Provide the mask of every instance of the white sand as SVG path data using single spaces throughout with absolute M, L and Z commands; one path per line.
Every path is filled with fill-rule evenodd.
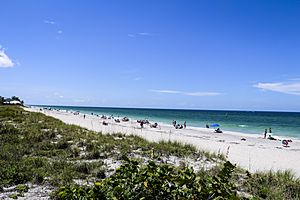
M 292 139 L 294 141 L 289 143 L 289 147 L 283 147 L 281 141 L 276 141 L 264 139 L 262 137 L 253 135 L 226 131 L 222 133 L 214 133 L 214 129 L 198 128 L 175 129 L 172 125 L 164 125 L 160 124 L 158 128 L 150 128 L 149 125 L 144 125 L 144 129 L 141 129 L 139 124 L 134 121 L 115 123 L 113 119 L 104 120 L 109 124 L 106 126 L 102 125 L 103 120 L 100 117 L 88 115 L 87 114 L 84 120 L 83 114 L 75 115 L 69 112 L 63 111 L 47 110 L 39 111 L 39 108 L 25 108 L 29 111 L 41 112 L 49 116 L 57 118 L 68 124 L 74 124 L 88 129 L 105 133 L 115 133 L 120 132 L 126 134 L 132 134 L 140 136 L 150 141 L 171 140 L 191 144 L 200 149 L 217 153 L 219 152 L 228 155 L 228 160 L 252 172 L 270 170 L 274 171 L 281 170 L 292 170 L 296 176 L 300 177 L 300 140 Z M 246 141 L 240 139 L 245 137 Z

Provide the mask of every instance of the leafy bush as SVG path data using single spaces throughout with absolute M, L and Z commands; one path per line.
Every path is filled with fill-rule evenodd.
M 192 168 L 187 167 L 177 168 L 171 165 L 157 164 L 151 161 L 145 166 L 140 166 L 138 162 L 133 160 L 128 160 L 121 167 L 117 169 L 114 175 L 100 182 L 96 182 L 92 188 L 75 186 L 69 187 L 61 187 L 57 194 L 57 198 L 61 200 L 72 199 L 219 199 L 223 198 L 230 199 L 239 199 L 237 195 L 235 185 L 230 181 L 231 175 L 235 167 L 230 162 L 226 162 L 219 174 L 208 179 L 203 179 L 195 174 Z
M 27 192 L 29 188 L 27 185 L 21 184 L 22 185 L 17 185 L 16 188 L 17 191 L 22 194 L 23 193 Z

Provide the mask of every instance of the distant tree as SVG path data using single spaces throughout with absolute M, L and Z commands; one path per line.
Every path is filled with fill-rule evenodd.
M 5 100 L 4 97 L 0 96 L 0 105 L 4 105 L 3 104 Z
M 5 97 L 4 102 L 9 102 L 13 100 L 10 98 L 6 98 Z
M 16 101 L 20 101 L 21 102 L 20 98 L 16 96 L 12 96 L 12 98 L 11 99 Z
M 7 98 L 0 96 L 0 105 L 4 105 L 4 102 L 19 101 L 21 105 L 24 105 L 24 101 L 20 99 L 20 98 L 16 96 L 12 96 L 11 98 Z

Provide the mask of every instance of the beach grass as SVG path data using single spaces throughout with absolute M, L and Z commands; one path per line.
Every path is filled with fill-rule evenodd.
M 104 134 L 87 130 L 78 126 L 72 125 L 68 125 L 54 118 L 43 115 L 45 114 L 28 112 L 19 107 L 11 106 L 0 106 L 0 160 L 2 167 L 0 170 L 1 177 L 0 186 L 9 186 L 15 184 L 22 184 L 31 181 L 41 183 L 46 179 L 55 185 L 71 184 L 73 178 L 83 178 L 85 174 L 95 173 L 102 164 L 90 164 L 78 164 L 78 162 L 85 162 L 91 160 L 93 163 L 96 158 L 101 161 L 108 158 L 116 160 L 121 160 L 122 156 L 126 156 L 133 152 L 137 152 L 143 156 L 153 157 L 154 156 L 158 157 L 174 155 L 175 156 L 192 156 L 196 153 L 200 153 L 193 146 L 176 142 L 166 142 L 162 141 L 158 143 L 153 142 L 149 142 L 142 138 L 132 135 L 126 136 L 120 133 L 116 134 Z
M 291 171 L 279 171 L 275 172 L 269 171 L 265 172 L 255 173 L 249 176 L 247 180 L 243 183 L 243 187 L 250 193 L 263 199 L 270 199 L 268 200 L 275 199 L 279 200 L 292 199 L 300 199 L 300 179 L 295 177 Z
M 104 134 L 92 131 L 73 125 L 68 125 L 59 120 L 40 113 L 28 112 L 20 107 L 12 106 L 0 106 L 0 191 L 9 186 L 18 185 L 19 193 L 24 193 L 22 184 L 33 183 L 42 185 L 49 184 L 57 188 L 70 188 L 74 187 L 79 189 L 86 188 L 87 191 L 94 186 L 83 186 L 75 180 L 79 180 L 83 183 L 92 183 L 108 180 L 108 176 L 115 176 L 115 169 L 111 168 L 110 163 L 116 164 L 116 168 L 124 165 L 131 155 L 137 161 L 142 171 L 146 173 L 144 165 L 152 161 L 156 162 L 155 170 L 169 170 L 174 172 L 181 169 L 187 170 L 190 166 L 174 166 L 167 162 L 168 158 L 200 160 L 213 164 L 210 168 L 202 168 L 197 172 L 192 171 L 193 176 L 197 176 L 200 180 L 214 180 L 219 177 L 226 162 L 226 156 L 199 150 L 192 145 L 169 141 L 151 142 L 134 135 L 125 135 L 121 133 L 111 134 Z M 271 172 L 252 174 L 244 170 L 235 167 L 228 178 L 229 182 L 225 183 L 216 182 L 216 187 L 229 187 L 233 195 L 236 192 L 247 199 L 299 199 L 300 189 L 300 181 L 289 171 L 275 173 Z M 162 167 L 166 164 L 172 168 Z M 212 182 L 204 182 L 206 185 Z M 56 192 L 54 198 L 58 197 Z

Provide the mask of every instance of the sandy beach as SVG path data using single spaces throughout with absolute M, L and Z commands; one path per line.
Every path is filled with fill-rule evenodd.
M 214 133 L 214 129 L 188 127 L 185 129 L 175 129 L 172 125 L 161 124 L 156 128 L 152 128 L 148 125 L 144 125 L 143 129 L 140 128 L 140 124 L 133 120 L 117 123 L 112 119 L 101 119 L 100 117 L 93 115 L 84 115 L 82 114 L 74 115 L 74 113 L 64 111 L 40 109 L 36 107 L 26 108 L 26 110 L 33 112 L 40 112 L 59 119 L 68 124 L 74 124 L 94 131 L 106 133 L 117 133 L 132 134 L 140 136 L 150 141 L 168 140 L 191 144 L 200 149 L 209 151 L 226 155 L 228 160 L 251 172 L 273 170 L 271 171 L 284 170 L 292 170 L 296 176 L 300 177 L 300 140 L 294 139 L 288 145 L 288 147 L 284 147 L 281 141 L 264 139 L 263 136 L 246 134 L 235 132 L 223 131 L 223 133 Z M 103 125 L 103 121 L 107 122 L 109 125 Z M 282 138 L 286 140 L 291 138 Z

